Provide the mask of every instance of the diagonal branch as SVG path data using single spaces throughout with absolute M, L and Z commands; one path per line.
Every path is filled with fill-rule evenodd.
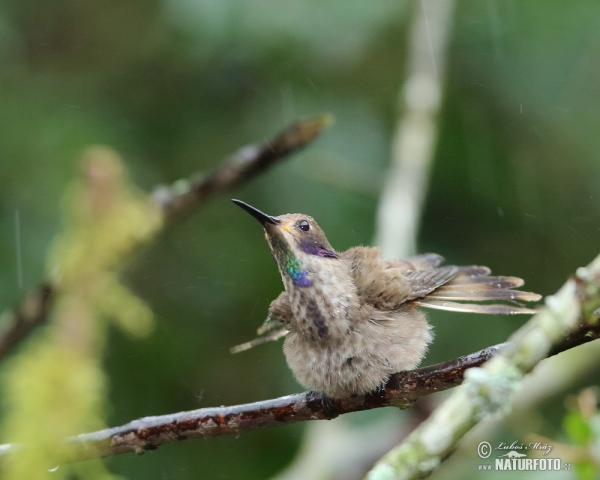
M 80 435 L 68 439 L 76 451 L 73 458 L 83 459 L 127 453 L 141 453 L 156 449 L 161 445 L 189 439 L 213 437 L 228 434 L 235 434 L 261 428 L 285 425 L 311 420 L 331 419 L 346 413 L 391 406 L 403 409 L 411 407 L 418 398 L 455 387 L 461 384 L 467 369 L 480 366 L 508 344 L 500 344 L 450 361 L 393 375 L 384 389 L 377 393 L 340 399 L 323 399 L 311 392 L 296 394 L 275 399 L 228 407 L 206 408 L 167 415 L 141 418 L 120 426 Z M 556 345 L 549 354 L 553 355 L 596 339 L 600 338 L 600 325 L 590 325 L 582 321 L 577 329 L 564 341 Z M 0 457 L 15 450 L 14 444 L 0 445 Z
M 223 162 L 219 168 L 206 175 L 195 176 L 185 180 L 180 180 L 170 187 L 163 187 L 156 189 L 153 196 L 164 212 L 165 216 L 169 220 L 191 210 L 210 196 L 228 190 L 248 181 L 282 159 L 304 147 L 316 138 L 326 127 L 332 123 L 332 116 L 325 114 L 294 123 L 274 137 L 259 144 L 251 145 L 242 148 Z
M 392 478 L 401 479 L 412 479 L 421 478 L 429 474 L 454 451 L 459 440 L 481 420 L 491 414 L 505 411 L 510 404 L 513 394 L 520 386 L 524 377 L 541 361 L 554 353 L 571 347 L 583 340 L 596 338 L 600 323 L 598 314 L 600 303 L 600 255 L 586 267 L 579 268 L 574 278 L 568 280 L 556 294 L 546 298 L 546 305 L 524 325 L 511 336 L 506 348 L 481 367 L 469 370 L 465 375 L 463 388 L 455 390 L 433 414 L 416 429 L 401 443 L 381 458 L 367 475 L 368 479 Z
M 342 414 L 382 407 L 391 406 L 403 409 L 411 407 L 419 397 L 451 388 L 459 384 L 466 369 L 481 364 L 490 358 L 503 345 L 497 345 L 451 361 L 394 375 L 386 387 L 377 393 L 340 399 L 324 399 L 310 391 L 269 400 L 229 407 L 206 408 L 163 416 L 142 418 L 121 426 L 75 437 L 71 441 L 82 446 L 90 453 L 103 456 L 129 452 L 141 453 L 146 450 L 157 449 L 161 444 L 187 439 L 210 437 L 233 433 L 237 434 L 254 429 L 284 425 L 311 420 L 330 420 Z
M 283 130 L 274 137 L 261 143 L 244 147 L 230 157 L 224 160 L 221 166 L 206 175 L 197 175 L 177 181 L 170 187 L 159 187 L 154 192 L 153 199 L 159 206 L 166 221 L 164 225 L 168 226 L 184 214 L 203 204 L 207 198 L 235 187 L 250 180 L 274 164 L 311 143 L 332 121 L 331 115 L 319 115 L 293 124 Z M 18 307 L 4 316 L 0 330 L 0 361 L 36 328 L 45 323 L 51 308 L 52 300 L 56 286 L 46 281 L 27 294 Z

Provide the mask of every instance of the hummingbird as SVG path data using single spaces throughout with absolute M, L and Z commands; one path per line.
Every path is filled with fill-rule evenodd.
M 523 279 L 510 276 L 492 276 L 489 268 L 482 266 L 440 266 L 444 258 L 434 253 L 421 254 L 402 260 L 384 260 L 378 247 L 357 246 L 340 253 L 334 250 L 323 231 L 311 216 L 303 214 L 290 214 L 271 216 L 240 200 L 232 199 L 234 203 L 245 210 L 262 224 L 273 257 L 279 269 L 285 289 L 270 305 L 266 324 L 258 330 L 259 338 L 233 348 L 234 353 L 285 336 L 283 349 L 288 365 L 302 386 L 326 397 L 336 399 L 358 394 L 367 394 L 383 387 L 392 374 L 414 368 L 421 362 L 433 337 L 431 327 L 419 307 L 460 312 L 473 312 L 491 314 L 531 314 L 537 311 L 523 304 L 539 300 L 541 295 L 513 289 L 523 285 Z

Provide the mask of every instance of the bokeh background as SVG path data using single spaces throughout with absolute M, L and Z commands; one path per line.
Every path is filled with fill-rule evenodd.
M 61 201 L 68 184 L 76 177 L 81 153 L 92 144 L 106 144 L 122 154 L 131 180 L 146 190 L 216 167 L 222 159 L 245 144 L 262 141 L 295 119 L 330 111 L 337 122 L 312 145 L 231 194 L 218 196 L 163 235 L 125 268 L 126 283 L 153 308 L 157 321 L 153 335 L 139 341 L 113 329 L 105 350 L 105 363 L 110 382 L 110 426 L 148 415 L 261 400 L 301 391 L 288 370 L 278 342 L 233 356 L 228 348 L 252 337 L 283 286 L 258 224 L 228 201 L 234 195 L 270 213 L 303 212 L 315 217 L 336 249 L 372 243 L 379 197 L 390 160 L 390 139 L 401 114 L 397 102 L 406 73 L 409 28 L 417 3 L 405 1 L 251 1 L 177 0 L 127 1 L 0 1 L 0 307 L 9 309 L 45 277 L 46 251 L 61 227 Z M 494 272 L 526 278 L 528 290 L 553 294 L 569 275 L 596 256 L 600 242 L 600 94 L 600 3 L 592 1 L 459 0 L 451 20 L 439 134 L 418 245 L 420 251 L 437 251 L 453 263 L 489 265 Z M 269 478 L 286 468 L 298 453 L 307 425 L 295 425 L 232 436 L 167 445 L 146 455 L 114 457 L 105 461 L 112 472 L 134 479 Z M 561 364 L 587 357 L 586 368 L 543 378 L 538 389 L 549 393 L 521 408 L 498 427 L 473 433 L 473 446 L 481 439 L 511 442 L 532 433 L 568 443 L 562 424 L 567 396 L 598 382 L 596 344 L 563 359 Z M 443 361 L 505 340 L 525 319 L 431 312 L 436 338 L 425 364 Z M 441 479 L 477 474 L 475 446 L 465 447 L 439 472 Z M 411 423 L 415 414 L 391 410 L 352 415 L 345 423 L 363 425 L 387 415 Z M 356 442 L 372 443 L 366 432 Z M 17 242 L 21 253 L 21 270 L 17 261 Z

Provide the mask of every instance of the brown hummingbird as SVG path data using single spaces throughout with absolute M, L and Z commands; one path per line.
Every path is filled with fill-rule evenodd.
M 419 307 L 454 311 L 493 314 L 530 314 L 534 311 L 522 303 L 540 300 L 540 295 L 512 289 L 525 283 L 519 277 L 491 276 L 490 268 L 479 266 L 439 266 L 443 259 L 440 255 L 429 253 L 402 260 L 383 260 L 379 248 L 358 246 L 339 253 L 335 251 L 313 218 L 303 214 L 288 214 L 275 217 L 266 214 L 242 201 L 232 201 L 248 212 L 263 225 L 269 246 L 280 271 L 285 289 L 270 305 L 268 321 L 258 332 L 262 337 L 233 348 L 233 352 L 245 350 L 255 345 L 285 336 L 284 351 L 289 366 L 302 386 L 332 398 L 369 393 L 383 386 L 393 373 L 415 368 L 419 364 L 432 340 L 431 328 Z

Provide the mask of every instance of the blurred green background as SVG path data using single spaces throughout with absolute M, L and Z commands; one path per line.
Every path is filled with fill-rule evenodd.
M 283 286 L 259 226 L 229 201 L 233 195 L 270 213 L 303 212 L 315 217 L 337 250 L 372 242 L 379 193 L 389 160 L 390 139 L 398 117 L 398 96 L 405 73 L 408 29 L 415 4 L 405 1 L 261 1 L 169 0 L 20 2 L 4 0 L 0 6 L 0 307 L 9 308 L 43 279 L 46 250 L 61 227 L 61 199 L 66 186 L 77 174 L 80 155 L 90 144 L 107 144 L 122 153 L 132 180 L 146 190 L 217 166 L 223 158 L 245 144 L 262 141 L 295 119 L 330 111 L 337 121 L 315 144 L 228 196 L 218 196 L 165 234 L 126 268 L 127 283 L 152 306 L 158 322 L 154 334 L 145 340 L 133 340 L 114 329 L 106 350 L 106 367 L 111 380 L 110 426 L 143 416 L 259 400 L 301 391 L 285 364 L 280 344 L 272 344 L 232 357 L 229 347 L 250 338 Z M 453 19 L 440 133 L 418 250 L 439 252 L 453 263 L 486 264 L 495 272 L 523 277 L 529 290 L 552 294 L 574 270 L 598 254 L 600 228 L 600 132 L 597 117 L 600 106 L 600 4 L 595 1 L 459 1 Z M 125 456 L 107 459 L 110 470 L 132 479 L 267 478 L 284 468 L 295 456 L 305 425 L 294 425 L 240 435 L 168 445 L 141 457 Z M 446 360 L 505 340 L 525 319 L 430 313 L 437 334 L 425 364 Z M 549 420 L 538 433 L 560 439 L 564 391 L 537 408 Z M 22 282 L 17 267 L 15 228 L 19 217 Z M 568 392 L 598 381 L 598 375 L 570 384 Z M 511 440 L 530 431 L 524 425 L 501 438 Z M 474 458 L 466 458 L 467 472 L 475 474 Z

